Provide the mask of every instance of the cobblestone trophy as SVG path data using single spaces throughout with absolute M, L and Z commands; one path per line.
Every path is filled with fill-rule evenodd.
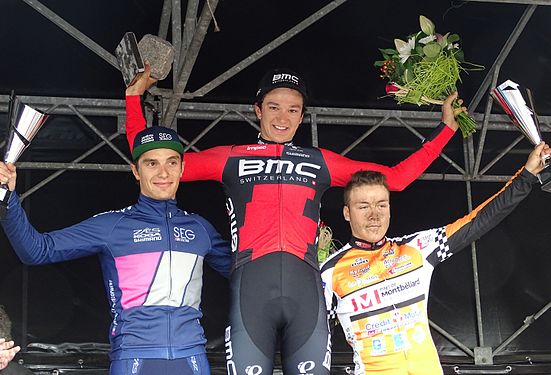
M 527 90 L 531 108 L 529 107 L 523 97 L 518 84 L 510 80 L 508 80 L 492 90 L 491 94 L 504 110 L 514 124 L 534 146 L 542 142 L 541 132 L 537 116 L 534 110 L 530 91 Z M 545 157 L 542 161 L 546 168 L 538 175 L 543 191 L 551 192 L 551 168 L 548 168 L 551 163 L 551 158 Z
M 145 34 L 138 44 L 134 32 L 127 32 L 123 37 L 116 49 L 115 54 L 117 58 L 118 64 L 124 79 L 126 86 L 130 86 L 138 74 L 144 71 L 146 61 L 151 67 L 151 77 L 161 81 L 167 77 L 171 69 L 175 54 L 175 48 L 168 42 L 159 37 L 149 34 Z
M 9 103 L 8 114 L 8 127 L 4 160 L 5 163 L 15 163 L 30 143 L 36 134 L 42 126 L 48 117 L 48 115 L 33 108 L 21 102 L 19 98 L 12 93 Z M 0 184 L 0 218 L 4 218 L 6 213 L 10 192 L 6 184 Z

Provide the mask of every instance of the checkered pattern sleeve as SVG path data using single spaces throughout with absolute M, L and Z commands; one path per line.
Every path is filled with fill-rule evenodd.
M 433 244 L 431 253 L 426 258 L 429 263 L 435 266 L 439 263 L 444 261 L 453 255 L 451 251 L 446 233 L 446 227 L 440 227 L 429 231 L 431 236 L 433 236 Z
M 327 310 L 328 318 L 330 322 L 334 322 L 337 318 L 337 298 L 333 293 L 331 304 L 327 306 L 330 308 Z
M 333 290 L 332 280 L 334 267 L 330 266 L 331 267 L 322 267 L 322 271 L 321 275 L 323 284 L 324 294 L 325 299 L 328 318 L 332 323 L 337 317 L 337 306 L 338 302 L 337 297 Z M 331 264 L 334 265 L 334 263 Z
M 501 222 L 504 218 L 512 212 L 521 201 L 529 195 L 533 183 L 537 182 L 537 177 L 522 169 L 510 179 L 504 187 L 491 197 L 475 208 L 472 212 L 450 224 L 445 227 L 445 232 L 440 235 L 443 240 L 440 246 L 441 260 L 445 260 L 451 254 L 456 253 L 478 239 Z

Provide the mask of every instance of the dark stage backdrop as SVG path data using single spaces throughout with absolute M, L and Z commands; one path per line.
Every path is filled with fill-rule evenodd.
M 350 1 L 206 95 L 194 100 L 211 103 L 251 103 L 259 79 L 267 69 L 285 65 L 304 75 L 309 85 L 312 106 L 420 110 L 417 106 L 396 106 L 393 100 L 383 99 L 384 85 L 372 63 L 380 58 L 379 48 L 392 46 L 392 39 L 417 31 L 419 13 L 433 19 L 438 31 L 459 33 L 467 61 L 486 66 L 486 71 L 465 74 L 459 93 L 469 103 L 528 5 L 524 4 L 434 0 L 430 1 Z M 97 258 L 89 258 L 55 265 L 22 267 L 0 229 L 0 304 L 5 305 L 13 320 L 15 337 L 18 342 L 106 342 L 110 316 Z M 512 215 L 477 244 L 485 345 L 495 348 L 521 325 L 526 317 L 535 313 L 551 300 L 551 267 L 550 195 L 536 190 Z M 0 5 L 0 31 L 2 47 L 0 94 L 7 95 L 13 88 L 20 95 L 122 99 L 123 85 L 120 73 L 20 0 L 1 0 Z M 220 1 L 215 13 L 223 31 L 208 34 L 185 90 L 195 91 L 332 0 L 273 0 L 259 6 L 258 0 Z M 138 191 L 130 173 L 67 172 L 29 197 L 24 203 L 34 225 L 43 232 L 76 223 L 96 213 L 133 204 Z M 157 33 L 163 0 L 129 0 L 85 2 L 58 0 L 42 2 L 111 53 L 126 31 L 134 31 L 139 37 L 146 33 Z M 433 321 L 471 349 L 478 344 L 470 249 L 466 249 L 435 269 L 428 312 Z M 446 224 L 467 213 L 465 184 L 457 182 L 416 182 L 403 192 L 392 194 L 392 236 Z M 551 91 L 546 83 L 551 75 L 549 25 L 551 7 L 539 5 L 500 70 L 499 82 L 509 78 L 533 89 L 539 115 L 551 115 Z M 39 134 L 21 160 L 69 162 L 99 141 L 91 132 L 67 116 L 55 116 Z M 203 298 L 204 324 L 211 351 L 223 352 L 223 330 L 228 309 L 227 281 L 206 268 Z M 181 207 L 205 216 L 228 238 L 228 229 L 222 189 L 217 183 L 197 182 L 182 186 L 178 197 Z M 398 138 L 394 129 L 380 128 L 348 156 L 392 165 L 410 154 L 418 141 L 413 135 Z M 551 313 L 547 312 L 507 347 L 504 353 L 551 353 Z M 350 233 L 341 215 L 341 189 L 331 189 L 324 197 L 321 218 L 333 228 L 336 238 L 345 243 Z M 201 149 L 215 145 L 255 141 L 251 126 L 221 123 L 213 130 L 224 132 L 198 144 Z M 333 134 L 320 125 L 320 144 L 340 153 L 366 130 L 361 127 L 341 127 Z M 482 166 L 511 143 L 517 134 L 505 133 L 487 138 Z M 507 160 L 491 168 L 489 174 L 513 174 L 524 161 L 526 154 L 510 153 Z M 18 190 L 25 191 L 52 172 L 21 170 Z M 473 183 L 474 202 L 479 204 L 503 184 Z M 121 159 L 110 150 L 102 150 L 84 162 L 120 163 Z M 463 167 L 463 153 L 458 135 L 444 151 Z M 449 341 L 434 332 L 438 348 L 444 355 L 463 355 Z M 178 130 L 192 140 L 208 123 L 197 121 Z M 117 128 L 114 120 L 93 119 L 94 125 L 109 135 Z M 334 351 L 348 351 L 338 327 L 335 331 Z M 429 170 L 433 173 L 455 172 L 439 159 Z M 301 129 L 298 144 L 310 144 L 308 131 Z M 4 138 L 5 114 L 0 114 L 0 140 Z M 116 143 L 128 153 L 124 140 L 117 139 Z M 171 75 L 159 87 L 170 87 Z M 478 106 L 479 113 L 485 109 L 486 98 Z

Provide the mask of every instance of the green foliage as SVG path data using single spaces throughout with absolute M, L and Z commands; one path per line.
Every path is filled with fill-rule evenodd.
M 438 43 L 434 42 L 430 42 L 423 47 L 422 50 L 425 56 L 425 60 L 434 61 L 441 55 L 442 48 Z

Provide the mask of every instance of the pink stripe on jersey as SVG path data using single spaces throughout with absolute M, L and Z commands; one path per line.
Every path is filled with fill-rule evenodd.
M 119 281 L 119 286 L 122 293 L 121 300 L 121 304 L 124 309 L 142 305 L 145 301 L 149 292 L 149 288 L 155 275 L 162 253 L 162 252 L 135 254 L 126 256 L 116 257 L 115 260 Z

